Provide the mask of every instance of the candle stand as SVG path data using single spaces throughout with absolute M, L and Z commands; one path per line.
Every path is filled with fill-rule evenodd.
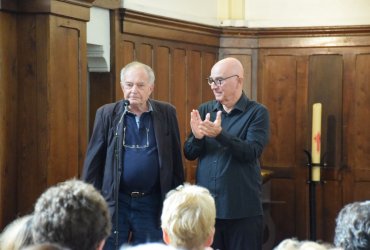
M 317 240 L 316 235 L 316 185 L 317 183 L 322 184 L 325 182 L 321 180 L 313 180 L 312 173 L 312 168 L 314 167 L 325 168 L 327 164 L 324 160 L 325 156 L 320 162 L 324 162 L 322 163 L 312 163 L 312 157 L 310 152 L 306 150 L 303 150 L 306 154 L 308 162 L 307 164 L 308 170 L 308 179 L 307 183 L 309 184 L 309 219 L 310 239 L 311 241 L 315 241 Z

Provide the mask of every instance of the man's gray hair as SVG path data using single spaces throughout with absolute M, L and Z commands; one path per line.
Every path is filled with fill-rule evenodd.
M 148 78 L 149 84 L 154 84 L 155 80 L 155 75 L 153 69 L 149 66 L 140 62 L 136 61 L 134 61 L 128 64 L 121 70 L 120 77 L 121 82 L 124 82 L 126 73 L 130 70 L 140 68 L 145 70 L 147 74 Z
M 52 242 L 60 244 L 74 250 L 88 250 L 97 249 L 100 243 L 108 237 L 111 231 L 111 223 L 107 203 L 98 190 L 91 185 L 79 180 L 73 179 L 58 184 L 47 189 L 38 199 L 35 205 L 34 213 L 32 221 L 32 232 L 35 243 L 39 243 Z
M 334 241 L 335 246 L 343 248 L 345 250 L 361 250 L 370 249 L 370 200 L 367 201 L 350 203 L 343 207 L 337 217 L 336 221 L 336 225 Z

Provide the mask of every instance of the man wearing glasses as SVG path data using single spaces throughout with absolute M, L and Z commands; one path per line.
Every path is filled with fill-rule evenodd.
M 162 241 L 162 234 L 160 224 L 160 217 L 163 199 L 168 191 L 183 183 L 184 179 L 183 166 L 181 156 L 181 147 L 177 117 L 175 108 L 170 104 L 150 99 L 154 86 L 155 76 L 153 70 L 148 66 L 139 62 L 132 62 L 124 67 L 121 71 L 121 86 L 125 99 L 118 102 L 105 105 L 98 109 L 96 114 L 94 128 L 88 147 L 84 165 L 83 180 L 93 184 L 104 195 L 109 207 L 113 222 L 112 235 L 107 239 L 104 249 L 118 249 L 123 244 L 131 244 L 136 245 L 141 243 Z
M 249 99 L 242 90 L 244 70 L 242 64 L 236 58 L 226 58 L 217 62 L 212 68 L 208 82 L 214 93 L 215 100 L 204 103 L 198 109 L 191 112 L 191 133 L 185 143 L 184 149 L 185 157 L 190 160 L 198 159 L 198 165 L 196 175 L 196 181 L 198 185 L 208 188 L 215 199 L 216 205 L 216 230 L 213 245 L 213 249 L 232 250 L 258 250 L 262 248 L 263 214 L 261 198 L 261 187 L 262 183 L 258 158 L 260 157 L 269 137 L 269 115 L 267 109 L 262 105 Z

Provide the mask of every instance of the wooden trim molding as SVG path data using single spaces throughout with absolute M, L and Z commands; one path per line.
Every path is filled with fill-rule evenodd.
M 35 0 L 31 1 L 27 0 L 20 0 L 16 1 L 12 0 L 0 0 L 0 9 L 14 11 L 18 12 L 33 13 L 46 13 L 72 18 L 79 20 L 85 21 L 89 21 L 90 17 L 90 8 L 94 0 Z
M 94 1 L 93 2 L 93 6 L 108 9 L 119 9 L 121 6 L 120 0 L 96 0 Z
M 249 48 L 296 48 L 309 47 L 320 48 L 335 47 L 370 46 L 370 26 L 342 26 L 340 27 L 313 27 L 281 28 L 233 28 L 231 27 L 222 29 L 220 47 Z M 347 38 L 351 35 L 351 39 Z
M 13 0 L 0 0 L 0 10 L 9 10 L 13 11 L 17 9 L 17 2 Z
M 221 33 L 221 29 L 216 27 L 198 24 L 190 22 L 153 15 L 124 9 L 120 9 L 121 23 L 121 32 L 123 33 L 143 36 L 154 38 L 179 42 L 184 42 L 201 45 L 207 45 L 213 47 L 219 47 L 219 38 Z
M 288 37 L 294 37 L 321 36 L 340 36 L 338 35 L 346 36 L 354 34 L 370 34 L 370 26 L 366 25 L 362 26 L 332 26 L 310 27 L 300 27 L 288 28 L 290 27 L 282 28 L 240 28 L 226 27 L 222 28 L 222 34 L 225 35 L 237 36 L 258 37 L 271 37 L 275 36 L 279 37 L 283 36 Z

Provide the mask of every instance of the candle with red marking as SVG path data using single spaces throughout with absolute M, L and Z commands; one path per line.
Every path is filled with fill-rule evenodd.
M 322 108 L 322 104 L 320 103 L 317 103 L 313 104 L 312 126 L 312 147 L 311 151 L 312 155 L 312 163 L 315 164 L 320 164 L 321 142 L 321 124 Z M 320 167 L 318 166 L 313 166 L 312 169 L 312 181 L 320 181 Z

